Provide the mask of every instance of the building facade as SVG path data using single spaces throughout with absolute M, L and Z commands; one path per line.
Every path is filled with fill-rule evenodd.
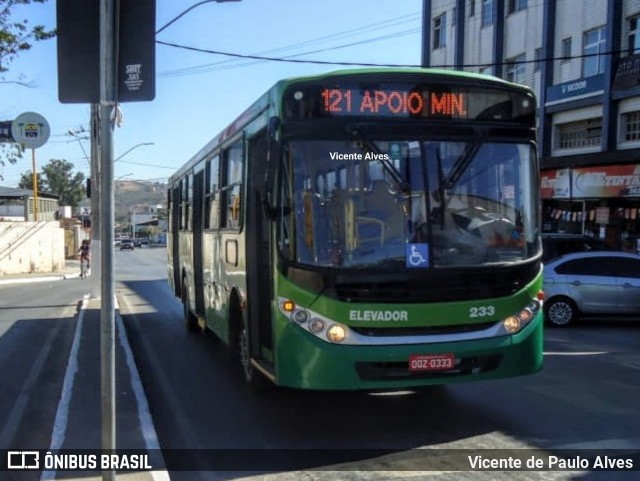
M 612 247 L 640 251 L 640 0 L 424 0 L 424 21 L 422 62 L 424 66 L 452 68 L 490 74 L 532 87 L 538 98 L 538 152 L 541 164 L 543 231 L 581 233 L 602 238 Z

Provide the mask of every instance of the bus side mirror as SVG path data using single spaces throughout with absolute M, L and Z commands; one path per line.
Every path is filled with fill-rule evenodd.
M 270 142 L 277 142 L 277 134 L 279 130 L 280 126 L 280 118 L 276 116 L 273 116 L 269 118 L 267 129 L 268 135 Z

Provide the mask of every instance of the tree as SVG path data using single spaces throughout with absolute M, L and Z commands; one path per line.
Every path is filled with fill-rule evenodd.
M 26 171 L 21 174 L 21 178 L 17 186 L 22 189 L 28 189 L 33 190 L 33 175 L 32 171 Z M 38 192 L 46 191 L 46 187 L 41 173 L 39 173 L 37 179 L 38 188 Z
M 19 160 L 23 158 L 23 149 L 19 144 L 15 143 L 0 143 L 0 166 L 4 166 L 6 161 L 11 164 L 15 164 Z M 4 178 L 0 173 L 0 181 Z
M 58 196 L 60 205 L 68 205 L 75 207 L 82 201 L 85 195 L 85 175 L 81 172 L 73 173 L 74 164 L 66 160 L 52 159 L 42 167 L 42 172 L 38 177 L 38 189 Z M 28 171 L 23 174 L 18 187 L 31 189 L 33 185 L 32 172 Z
M 43 4 L 48 0 L 0 0 L 0 83 L 16 83 L 27 86 L 23 82 L 15 80 L 6 80 L 5 74 L 9 71 L 9 64 L 21 53 L 30 49 L 33 42 L 46 40 L 55 36 L 55 30 L 48 30 L 42 25 L 30 26 L 28 20 L 14 20 L 15 7 L 38 3 Z M 18 159 L 22 158 L 22 148 L 17 144 L 0 144 L 0 166 L 5 166 L 5 161 L 14 165 Z
M 0 77 L 4 82 L 4 75 L 8 70 L 8 66 L 20 53 L 30 49 L 33 46 L 31 42 L 47 40 L 55 36 L 55 30 L 47 30 L 44 26 L 40 25 L 30 26 L 27 19 L 19 20 L 14 20 L 14 7 L 36 3 L 44 4 L 48 0 L 0 0 Z

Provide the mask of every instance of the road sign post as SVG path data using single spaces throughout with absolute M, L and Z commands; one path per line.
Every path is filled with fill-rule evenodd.
M 35 150 L 46 143 L 50 135 L 50 128 L 48 123 L 42 115 L 32 112 L 26 112 L 19 115 L 11 124 L 11 136 L 15 142 L 19 143 L 25 148 L 30 148 L 32 152 L 33 200 L 33 215 L 34 221 L 38 221 L 38 188 Z

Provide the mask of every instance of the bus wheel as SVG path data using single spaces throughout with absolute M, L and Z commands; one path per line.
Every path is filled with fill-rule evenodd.
M 250 388 L 255 391 L 261 391 L 268 387 L 270 383 L 260 371 L 253 365 L 251 361 L 248 332 L 244 320 L 240 314 L 239 316 L 240 321 L 238 327 L 239 331 L 238 336 L 238 353 L 245 381 Z
M 188 287 L 185 281 L 183 281 L 182 286 L 182 299 L 184 319 L 185 325 L 188 331 L 194 332 L 199 329 L 197 318 L 190 310 L 189 304 L 190 304 L 189 296 Z

